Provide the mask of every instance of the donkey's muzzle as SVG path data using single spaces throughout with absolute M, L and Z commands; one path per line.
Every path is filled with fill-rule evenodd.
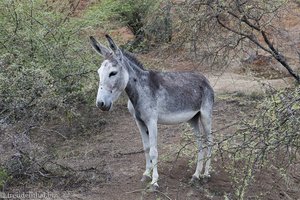
M 111 103 L 109 104 L 105 104 L 104 102 L 100 101 L 96 103 L 96 106 L 99 108 L 103 111 L 109 111 L 111 107 Z

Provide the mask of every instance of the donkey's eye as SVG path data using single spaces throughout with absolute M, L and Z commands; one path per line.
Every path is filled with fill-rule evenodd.
M 114 76 L 119 72 L 117 72 L 114 71 L 110 73 L 109 76 L 109 77 Z

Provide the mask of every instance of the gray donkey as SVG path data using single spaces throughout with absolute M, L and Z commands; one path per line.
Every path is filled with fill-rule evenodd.
M 175 124 L 184 122 L 188 122 L 194 130 L 198 145 L 198 157 L 196 170 L 192 177 L 192 181 L 196 181 L 201 177 L 209 177 L 210 163 L 211 163 L 212 141 L 211 127 L 212 121 L 212 109 L 214 101 L 214 92 L 208 81 L 203 75 L 190 72 L 158 72 L 145 70 L 142 64 L 132 55 L 120 49 L 114 42 L 110 36 L 106 35 L 110 49 L 99 43 L 91 35 L 90 39 L 92 47 L 105 59 L 98 70 L 100 79 L 98 92 L 96 102 L 97 107 L 104 111 L 110 111 L 113 106 L 113 102 L 117 100 L 124 89 L 128 97 L 128 107 L 129 111 L 134 118 L 141 135 L 146 159 L 146 171 L 143 173 L 142 182 L 152 178 L 151 184 L 154 190 L 158 188 L 158 172 L 157 167 L 158 161 L 157 138 L 157 124 Z M 207 158 L 204 173 L 205 174 L 201 175 L 204 161 L 204 154 L 200 134 L 200 121 L 206 137 L 207 147 Z

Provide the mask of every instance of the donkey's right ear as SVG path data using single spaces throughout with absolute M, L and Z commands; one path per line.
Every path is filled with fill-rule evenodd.
M 97 41 L 93 36 L 88 37 L 90 38 L 90 42 L 92 46 L 95 50 L 97 52 L 105 58 L 109 58 L 112 54 L 112 53 L 109 49 L 102 45 L 98 42 Z

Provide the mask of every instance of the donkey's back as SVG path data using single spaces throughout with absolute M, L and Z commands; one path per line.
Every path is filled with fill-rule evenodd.
M 152 89 L 154 93 L 157 104 L 158 119 L 158 123 L 165 124 L 174 124 L 188 121 L 201 111 L 201 107 L 212 107 L 214 99 L 214 94 L 213 90 L 208 81 L 202 74 L 191 72 L 150 72 L 149 76 L 150 87 L 152 84 Z

